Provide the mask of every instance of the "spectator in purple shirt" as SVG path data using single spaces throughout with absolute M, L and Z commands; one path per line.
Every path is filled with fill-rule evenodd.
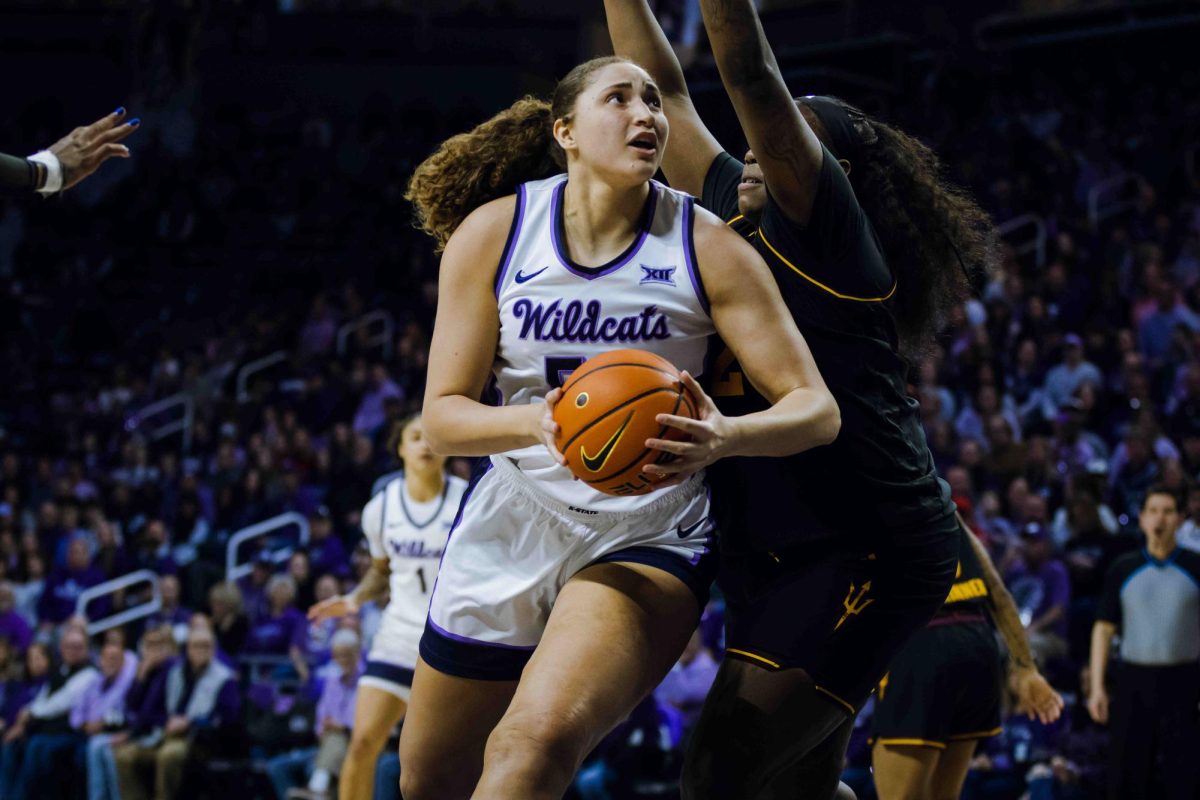
M 60 664 L 49 671 L 46 683 L 40 688 L 6 733 L 3 757 L 0 761 L 0 797 L 26 798 L 25 787 L 37 786 L 41 797 L 60 797 L 65 791 L 62 780 L 70 777 L 70 771 L 55 771 L 55 762 L 63 755 L 73 752 L 77 738 L 70 724 L 71 711 L 95 676 L 97 671 L 89 665 L 88 641 L 85 634 L 74 628 L 66 628 L 59 640 Z
M 7 582 L 0 582 L 0 638 L 5 639 L 12 645 L 16 654 L 23 652 L 29 645 L 32 640 L 33 633 L 31 628 L 22 616 L 15 611 L 15 593 L 12 585 Z
M 255 623 L 266 616 L 268 611 L 268 604 L 266 594 L 266 586 L 274 571 L 274 562 L 270 553 L 264 550 L 256 554 L 252 563 L 252 570 L 250 574 L 238 579 L 237 584 L 242 600 L 242 607 L 251 624 Z
M 272 577 L 268 583 L 266 592 L 269 608 L 267 615 L 251 626 L 245 645 L 245 654 L 253 655 L 287 656 L 303 684 L 308 682 L 310 673 L 304 652 L 307 634 L 307 619 L 295 606 L 296 586 L 294 579 L 290 575 L 280 574 Z
M 25 697 L 25 683 L 21 679 L 20 665 L 21 661 L 20 653 L 8 638 L 0 637 L 0 735 L 2 735 L 9 724 L 13 722 L 21 706 L 28 702 L 29 697 Z
M 47 630 L 65 620 L 75 612 L 77 600 L 83 591 L 104 581 L 104 574 L 91 564 L 91 557 L 86 539 L 80 535 L 72 538 L 67 549 L 67 562 L 65 567 L 56 567 L 48 577 L 38 607 L 40 625 Z M 101 599 L 92 608 L 93 613 L 102 613 L 99 608 L 105 602 Z
M 1066 656 L 1067 616 L 1071 595 L 1068 571 L 1064 563 L 1053 555 L 1053 546 L 1046 528 L 1039 522 L 1029 522 L 1020 533 L 1021 560 L 1010 572 L 1006 581 L 1019 607 L 1022 619 L 1025 623 L 1031 647 L 1040 662 Z
M 177 641 L 183 639 L 193 612 L 180 605 L 180 583 L 177 577 L 173 575 L 162 575 L 159 582 L 159 589 L 161 601 L 161 609 L 146 619 L 146 629 L 155 628 L 165 625 L 169 625 L 180 633 L 176 635 Z
M 146 719 L 152 716 L 148 701 L 157 696 L 151 689 L 156 687 L 161 692 L 160 684 L 177 651 L 171 627 L 147 628 L 141 640 L 141 660 L 126 653 L 123 667 L 132 662 L 136 665 L 130 677 L 122 710 L 122 730 L 94 734 L 89 738 L 86 750 L 87 800 L 121 800 L 113 749 L 129 739 L 131 730 L 140 719 Z
M 353 430 L 358 433 L 372 435 L 386 422 L 385 404 L 388 399 L 404 400 L 403 390 L 391 379 L 385 366 L 379 363 L 372 366 L 368 383 L 353 421 Z
M 92 750 L 108 745 L 112 733 L 123 725 L 126 699 L 138 668 L 138 659 L 133 653 L 127 652 L 118 641 L 112 640 L 103 645 L 98 662 L 99 672 L 70 711 L 70 725 L 84 736 L 77 742 L 74 764 L 82 770 L 89 763 L 88 757 Z M 89 800 L 109 797 L 93 790 L 93 783 L 100 787 L 103 774 L 93 776 L 88 773 Z
M 693 634 L 679 659 L 653 693 L 659 702 L 677 708 L 683 715 L 685 728 L 689 728 L 696 722 L 701 708 L 715 678 L 719 666 L 709 651 L 702 642 L 699 628 Z
M 115 752 L 121 797 L 125 800 L 143 800 L 151 796 L 144 779 L 147 772 L 154 775 L 154 797 L 164 800 L 179 797 L 184 766 L 192 746 L 191 732 L 201 729 L 223 729 L 237 723 L 241 704 L 236 673 L 215 658 L 216 642 L 211 630 L 203 626 L 193 626 L 189 633 L 185 658 L 175 661 L 153 688 L 147 718 L 139 720 L 139 726 L 150 726 L 150 733 L 121 745 Z
M 328 800 L 334 780 L 339 773 L 347 752 L 350 730 L 353 726 L 357 682 L 362 670 L 360 639 L 354 631 L 342 628 L 334 635 L 332 645 L 333 661 L 337 669 L 324 680 L 316 711 L 317 747 L 294 750 L 272 759 L 266 767 L 279 800 L 294 798 L 301 800 Z M 306 774 L 308 778 L 306 789 L 295 788 Z
M 337 632 L 340 620 L 335 617 L 308 623 L 305 644 L 305 656 L 308 663 L 314 667 L 319 668 L 329 663 L 332 655 L 332 643 Z M 338 595 L 338 583 L 332 575 L 325 574 L 316 581 L 314 596 L 316 604 Z
M 310 530 L 310 538 L 308 546 L 308 554 L 312 574 L 319 575 L 328 573 L 340 577 L 349 575 L 349 560 L 342 540 L 333 534 L 333 523 L 328 507 L 322 505 L 309 520 Z

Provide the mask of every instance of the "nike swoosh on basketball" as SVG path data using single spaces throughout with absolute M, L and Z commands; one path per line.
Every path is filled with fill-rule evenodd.
M 516 283 L 521 284 L 527 282 L 550 268 L 548 266 L 529 274 L 524 274 L 522 270 L 518 270 L 514 278 Z
M 584 445 L 580 445 L 580 455 L 585 466 L 592 472 L 598 472 L 602 469 L 631 421 L 634 412 L 630 411 L 620 426 L 595 456 L 588 456 Z
M 699 522 L 685 528 L 681 524 L 677 525 L 677 534 L 680 539 L 684 539 L 691 535 L 695 530 L 709 521 L 707 517 Z

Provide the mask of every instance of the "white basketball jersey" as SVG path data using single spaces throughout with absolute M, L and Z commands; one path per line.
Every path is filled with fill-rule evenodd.
M 455 476 L 447 476 L 443 492 L 432 501 L 417 504 L 407 493 L 403 476 L 396 478 L 370 500 L 363 510 L 362 523 L 372 558 L 390 560 L 390 601 L 384 612 L 383 627 L 393 633 L 407 632 L 419 637 L 424 628 L 429 600 L 446 542 L 467 483 Z
M 631 348 L 654 352 L 699 378 L 703 370 L 708 338 L 714 331 L 696 262 L 692 238 L 694 198 L 653 181 L 636 237 L 626 251 L 608 264 L 590 269 L 572 263 L 565 244 L 563 214 L 566 174 L 519 186 L 514 220 L 495 282 L 501 331 L 493 371 L 502 404 L 513 405 L 540 402 L 588 357 L 616 349 Z M 619 511 L 634 509 L 656 498 L 657 492 L 631 497 L 608 496 L 575 479 L 566 468 L 556 464 L 542 444 L 504 453 L 551 498 L 588 510 Z

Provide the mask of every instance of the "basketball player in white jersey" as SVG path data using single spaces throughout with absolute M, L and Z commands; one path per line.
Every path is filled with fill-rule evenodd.
M 359 606 L 390 590 L 390 599 L 368 658 L 366 670 L 358 682 L 354 724 L 349 749 L 340 775 L 338 797 L 344 800 L 371 800 L 376 762 L 394 726 L 404 717 L 418 655 L 418 645 L 425 623 L 429 598 L 449 531 L 455 518 L 467 483 L 460 478 L 445 475 L 445 459 L 428 449 L 419 415 L 403 423 L 398 449 L 405 475 L 393 479 L 367 503 L 362 514 L 362 525 L 372 555 L 372 567 L 353 593 L 326 600 L 310 609 L 309 619 L 313 621 L 357 613 Z
M 839 413 L 762 260 L 752 248 L 689 197 L 652 181 L 669 135 L 657 88 L 646 71 L 623 59 L 607 58 L 578 66 L 558 84 L 552 105 L 528 98 L 475 129 L 448 141 L 415 172 L 409 191 L 424 227 L 445 246 L 424 408 L 425 433 L 435 452 L 481 456 L 450 538 L 432 598 L 401 742 L 401 787 L 404 798 L 561 798 L 584 755 L 658 683 L 679 655 L 698 621 L 711 579 L 711 524 L 702 467 L 725 455 L 786 455 L 833 441 L 839 428 Z M 701 374 L 708 336 L 716 330 L 730 346 L 773 407 L 745 418 L 723 418 L 689 375 L 684 380 L 700 400 L 700 421 L 658 416 L 692 435 L 691 443 L 646 442 L 679 457 L 671 464 L 644 468 L 647 475 L 669 479 L 648 494 L 610 497 L 572 478 L 554 444 L 553 407 L 566 374 L 589 356 L 626 346 L 656 352 L 691 374 Z M 479 402 L 488 380 L 494 380 L 498 406 Z

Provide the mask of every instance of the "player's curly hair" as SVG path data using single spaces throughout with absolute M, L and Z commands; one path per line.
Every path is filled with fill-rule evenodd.
M 892 304 L 902 352 L 911 357 L 923 355 L 947 321 L 953 307 L 981 290 L 996 266 L 998 255 L 998 235 L 988 215 L 965 190 L 948 181 L 938 156 L 918 139 L 874 118 L 866 117 L 878 140 L 861 148 L 857 162 L 851 165 L 849 177 L 859 203 L 873 225 L 898 284 Z M 801 104 L 801 110 L 820 139 L 826 136 L 817 116 Z M 866 114 L 839 100 L 848 111 Z
M 577 98 L 595 71 L 612 63 L 629 62 L 625 58 L 610 56 L 591 60 L 575 67 L 557 85 L 550 102 L 527 96 L 471 130 L 448 139 L 414 171 L 405 196 L 415 207 L 416 226 L 435 238 L 437 250 L 442 250 L 452 234 L 470 212 L 489 201 L 514 193 L 520 183 L 547 177 L 565 171 L 566 155 L 552 135 L 556 119 L 570 119 Z

